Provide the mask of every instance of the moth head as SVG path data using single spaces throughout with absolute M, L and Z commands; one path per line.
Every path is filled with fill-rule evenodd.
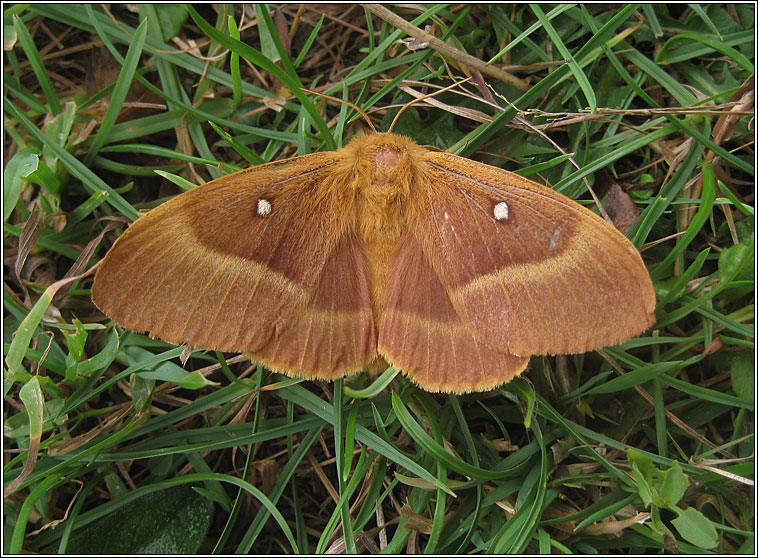
M 422 179 L 423 169 L 423 150 L 409 138 L 387 134 L 378 134 L 373 137 L 374 141 L 367 145 L 368 159 L 372 162 L 373 174 L 378 185 L 391 189 L 402 195 L 409 195 L 412 189 L 412 185 Z
M 384 170 L 391 170 L 396 168 L 400 162 L 402 154 L 396 147 L 387 146 L 385 147 L 380 147 L 376 152 L 374 156 L 374 161 L 376 168 Z

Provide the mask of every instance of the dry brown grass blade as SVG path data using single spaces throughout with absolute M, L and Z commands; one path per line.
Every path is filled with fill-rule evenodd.
M 589 525 L 581 531 L 588 535 L 609 535 L 620 536 L 623 530 L 633 525 L 645 523 L 652 515 L 647 512 L 641 512 L 633 517 L 623 520 L 603 521 Z
M 336 505 L 338 504 L 340 499 L 339 494 L 332 484 L 322 466 L 310 450 L 306 455 L 306 456 L 313 470 L 321 482 L 323 486 Z
M 729 472 L 707 464 L 702 461 L 695 460 L 691 457 L 689 462 L 692 466 L 709 471 L 748 486 L 754 486 L 755 482 L 751 479 Z M 742 460 L 737 459 L 725 460 L 725 462 L 742 461 L 746 461 L 753 458 L 753 456 L 751 456 Z
M 448 112 L 477 122 L 488 123 L 492 121 L 492 117 L 480 111 L 470 108 L 447 104 L 433 98 L 430 98 L 422 93 L 410 87 L 401 85 L 398 88 L 417 99 L 424 98 L 426 104 L 439 108 Z
M 470 80 L 470 78 L 466 78 L 428 94 L 415 98 L 403 106 L 395 115 L 387 131 L 391 133 L 401 114 L 407 109 L 414 105 L 448 91 L 453 89 Z
M 4 491 L 4 498 L 7 498 L 16 491 L 34 469 L 37 461 L 37 457 L 41 440 L 41 433 L 40 436 L 29 437 L 29 443 L 28 454 L 26 462 L 20 474 L 8 485 Z
M 62 278 L 65 279 L 81 274 L 86 267 L 106 233 L 117 228 L 120 225 L 115 221 L 107 224 L 99 234 L 95 238 L 88 242 L 75 261 Z M 61 299 L 66 294 L 73 284 L 73 281 L 60 288 L 53 298 L 53 302 Z
M 133 403 L 130 401 L 122 403 L 113 406 L 110 415 L 106 420 L 90 430 L 76 437 L 51 444 L 48 449 L 49 456 L 62 456 L 68 454 L 94 439 L 106 433 L 118 428 L 133 410 Z
M 36 244 L 41 232 L 42 225 L 44 218 L 44 214 L 36 203 L 32 209 L 31 213 L 20 234 L 19 239 L 18 251 L 14 267 L 15 274 L 20 284 L 23 286 L 21 279 L 21 273 L 28 256 Z
M 713 128 L 712 137 L 714 143 L 719 146 L 731 138 L 741 117 L 754 106 L 754 76 L 751 75 L 731 97 L 729 102 L 734 104 L 727 112 L 720 115 Z M 698 208 L 697 204 L 686 206 L 683 226 L 688 226 Z M 702 191 L 702 180 L 698 180 L 689 196 L 693 198 L 699 198 Z M 705 154 L 705 159 L 717 166 L 720 158 L 715 152 L 710 151 Z

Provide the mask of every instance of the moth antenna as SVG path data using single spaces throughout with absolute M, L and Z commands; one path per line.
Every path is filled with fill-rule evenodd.
M 418 98 L 414 99 L 401 108 L 395 116 L 389 128 L 388 133 L 391 133 L 397 120 L 404 110 L 415 104 L 424 100 L 435 96 L 447 91 L 457 86 L 467 82 L 472 79 L 469 77 L 459 81 L 458 81 L 448 86 L 431 93 Z
M 350 107 L 356 110 L 366 121 L 374 133 L 378 133 L 372 122 L 370 118 L 361 108 L 349 101 L 325 94 L 304 88 L 304 91 L 339 103 L 345 104 Z

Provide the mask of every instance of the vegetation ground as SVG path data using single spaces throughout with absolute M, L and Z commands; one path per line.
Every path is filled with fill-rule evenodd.
M 294 5 L 151 5 L 21 4 L 4 6 L 4 435 L 4 552 L 115 553 L 163 552 L 268 553 L 274 552 L 499 553 L 754 553 L 754 4 L 505 5 L 493 4 L 425 6 Z M 258 367 L 243 356 L 194 350 L 184 363 L 183 349 L 124 330 L 102 315 L 90 300 L 91 275 L 71 281 L 91 269 L 132 219 L 192 185 L 262 162 L 338 147 L 367 127 L 359 112 L 315 93 L 346 99 L 369 114 L 377 128 L 385 131 L 401 106 L 456 83 L 452 89 L 407 108 L 394 129 L 425 144 L 525 174 L 597 210 L 590 187 L 643 255 L 658 297 L 654 329 L 615 347 L 582 355 L 532 358 L 527 374 L 488 393 L 429 395 L 392 370 L 376 379 L 363 375 L 335 383 L 294 381 Z

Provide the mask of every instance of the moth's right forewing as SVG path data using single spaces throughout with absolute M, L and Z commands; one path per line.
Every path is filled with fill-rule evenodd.
M 639 254 L 628 240 L 611 225 L 566 197 L 514 174 L 446 153 L 429 151 L 427 155 L 427 186 L 420 191 L 409 227 L 422 243 L 425 252 L 460 316 L 477 338 L 497 350 L 516 355 L 579 353 L 622 342 L 648 328 L 654 321 L 655 296 L 650 278 Z

